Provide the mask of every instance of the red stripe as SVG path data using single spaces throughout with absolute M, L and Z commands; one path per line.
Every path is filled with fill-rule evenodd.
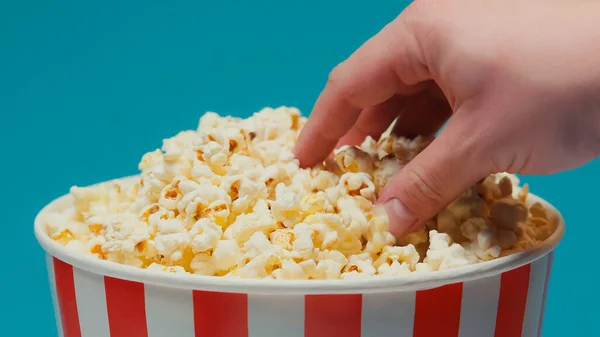
M 528 292 L 530 272 L 530 264 L 502 274 L 496 322 L 495 337 L 510 337 L 521 336 Z
M 428 290 L 420 291 L 416 292 L 416 304 L 413 337 L 457 337 L 459 332 L 461 306 L 463 285 L 462 283 L 456 283 Z
M 57 297 L 58 303 L 60 310 L 61 319 L 64 337 L 81 337 L 80 325 L 79 320 L 76 299 L 75 287 L 72 266 L 60 260 L 53 258 Z
M 246 294 L 241 294 L 199 291 L 193 291 L 194 320 L 195 334 L 196 337 L 244 337 L 248 336 L 248 311 L 247 313 L 248 302 Z
M 363 295 L 307 295 L 305 298 L 305 337 L 328 337 L 332 336 L 361 337 L 362 296 Z
M 111 337 L 148 337 L 146 320 L 144 283 L 140 283 L 113 278 L 107 276 L 104 278 L 106 297 L 106 301 L 108 312 L 109 328 Z
M 551 251 L 548 255 L 548 260 L 546 272 L 546 278 L 544 288 L 544 294 L 540 316 L 538 328 L 538 337 L 541 336 L 542 331 L 543 327 L 543 323 L 545 315 L 545 310 L 547 297 L 549 289 L 549 284 L 551 273 L 554 253 L 552 252 Z

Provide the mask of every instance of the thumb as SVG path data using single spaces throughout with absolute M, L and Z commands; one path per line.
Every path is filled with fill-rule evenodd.
M 436 139 L 396 174 L 388 184 L 378 200 L 377 204 L 383 204 L 390 220 L 390 232 L 397 237 L 401 236 L 421 225 L 434 216 L 444 207 L 459 196 L 471 186 L 492 172 L 492 167 L 489 153 L 490 147 L 484 145 L 492 143 L 482 138 L 485 133 L 472 131 L 479 129 L 469 127 L 467 123 L 462 123 L 457 113 Z

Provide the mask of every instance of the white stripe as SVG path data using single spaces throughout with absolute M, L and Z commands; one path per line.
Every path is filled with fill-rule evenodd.
M 194 329 L 194 317 L 193 298 L 192 291 L 180 289 L 173 289 L 146 284 L 144 284 L 145 296 L 146 317 L 148 332 L 148 337 L 162 337 L 166 336 L 191 337 L 195 336 Z
M 106 337 L 110 336 L 104 283 L 104 276 L 96 274 L 73 267 L 73 273 L 78 314 L 82 337 Z
M 501 275 L 498 275 L 486 278 L 463 283 L 459 337 L 493 337 L 494 335 L 498 304 L 500 291 Z
M 549 285 L 550 277 L 552 272 L 552 268 L 554 256 L 554 251 L 551 251 L 548 255 L 547 260 L 548 258 L 548 261 L 546 273 L 546 281 L 545 286 L 546 288 L 544 292 L 544 297 L 542 301 L 542 308 L 540 314 L 540 318 L 538 326 L 538 337 L 541 337 L 544 322 L 546 305 L 547 298 L 549 289 Z
M 248 294 L 248 329 L 249 337 L 278 337 L 282 336 L 291 337 L 304 337 L 304 320 L 305 314 L 304 299 L 304 295 L 292 295 L 286 296 L 276 295 L 258 295 Z
M 385 293 L 363 294 L 362 301 L 362 313 L 361 336 L 366 337 L 394 336 L 403 337 L 409 337 L 413 336 L 414 319 L 416 300 L 416 292 L 396 292 L 394 293 Z
M 63 337 L 64 335 L 62 327 L 62 323 L 61 318 L 56 289 L 56 285 L 54 269 L 54 261 L 52 255 L 46 254 L 46 261 L 49 279 L 50 288 L 53 305 L 54 309 L 55 319 L 57 327 L 58 336 Z
M 546 278 L 548 262 L 548 256 L 544 256 L 531 264 L 529 283 L 527 299 L 522 332 L 522 337 L 537 337 L 538 335 L 539 322 L 541 313 L 545 289 Z

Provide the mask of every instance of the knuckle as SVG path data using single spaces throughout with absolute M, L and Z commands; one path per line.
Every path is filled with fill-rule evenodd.
M 332 132 L 332 130 L 328 128 L 319 128 L 317 131 L 318 136 L 321 139 L 331 142 L 335 142 L 339 141 L 338 132 Z
M 341 83 L 343 83 L 343 78 L 345 70 L 343 69 L 344 67 L 344 63 L 339 63 L 341 64 L 336 65 L 330 72 L 328 76 L 328 80 L 327 82 L 328 86 L 336 87 Z
M 421 39 L 439 32 L 441 27 L 446 25 L 446 16 L 442 14 L 448 9 L 441 8 L 446 6 L 445 1 L 421 0 L 414 0 L 406 9 L 403 13 L 405 24 Z
M 479 158 L 485 158 L 486 155 L 489 155 L 489 150 L 494 144 L 491 137 L 486 137 L 484 133 L 485 133 L 485 128 L 480 129 L 482 130 L 476 131 L 465 131 L 459 142 L 456 144 L 460 147 L 456 150 L 460 153 L 469 154 L 472 156 Z M 474 130 L 475 124 L 470 128 L 468 124 L 462 127 L 468 127 L 468 130 Z
M 472 113 L 469 111 L 467 116 L 464 111 L 459 111 L 456 117 L 460 119 L 460 123 L 453 124 L 454 132 L 457 136 L 453 138 L 452 142 L 455 146 L 454 151 L 460 154 L 464 158 L 464 162 L 473 163 L 477 163 L 477 167 L 481 174 L 486 174 L 495 167 L 494 158 L 495 153 L 502 152 L 498 150 L 502 143 L 502 136 L 498 134 L 498 124 L 490 122 L 487 113 Z M 466 110 L 477 110 L 482 111 L 486 109 L 485 106 L 477 105 Z
M 492 165 L 493 173 L 503 172 L 514 173 L 521 173 L 524 167 L 526 167 L 530 157 L 529 155 L 524 156 L 520 156 L 516 153 L 511 151 L 500 151 L 493 153 L 490 157 L 491 163 Z
M 444 2 L 436 0 L 415 0 L 407 7 L 406 11 L 408 11 L 412 14 L 425 14 L 435 12 L 438 7 Z
M 362 138 L 367 138 L 365 137 L 369 136 L 374 138 L 380 136 L 380 133 L 378 129 L 372 124 L 366 123 L 356 123 L 354 127 L 357 134 L 361 135 Z
M 327 87 L 331 90 L 336 93 L 336 95 L 352 106 L 361 107 L 364 105 L 359 100 L 361 91 L 360 82 L 356 80 L 355 75 L 356 73 L 349 64 L 345 61 L 333 68 L 328 77 Z
M 419 55 L 420 62 L 418 62 L 412 66 L 421 72 L 434 74 L 436 77 L 440 70 L 438 66 L 434 66 L 439 63 L 439 56 L 453 35 L 450 31 L 454 30 L 453 25 L 448 24 L 448 18 L 443 13 L 442 7 L 444 4 L 438 1 L 428 0 L 416 0 L 404 10 L 398 18 L 399 23 L 402 29 L 406 31 L 412 38 L 409 42 L 414 45 Z

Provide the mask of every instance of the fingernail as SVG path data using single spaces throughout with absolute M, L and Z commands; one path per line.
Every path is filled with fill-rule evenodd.
M 407 231 L 416 223 L 418 219 L 416 215 L 397 199 L 393 198 L 385 202 L 384 208 L 389 218 L 390 228 L 390 232 L 396 236 L 404 234 Z

